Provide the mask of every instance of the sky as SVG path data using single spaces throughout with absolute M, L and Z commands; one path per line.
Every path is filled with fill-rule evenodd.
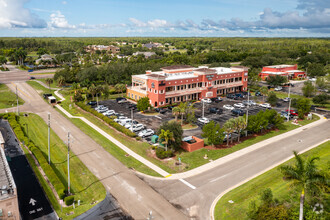
M 324 0 L 0 0 L 0 37 L 133 37 L 137 36 L 164 37 L 286 37 L 330 37 L 330 0 Z

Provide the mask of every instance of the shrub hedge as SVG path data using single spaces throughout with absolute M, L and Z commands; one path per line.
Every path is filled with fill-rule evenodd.
M 156 156 L 161 159 L 168 158 L 173 156 L 173 152 L 170 150 L 165 151 L 163 148 L 158 147 L 156 150 Z
M 19 140 L 25 144 L 35 157 L 45 173 L 49 180 L 51 182 L 60 198 L 63 199 L 65 196 L 65 187 L 64 185 L 56 174 L 51 166 L 49 165 L 47 160 L 44 155 L 38 147 L 26 136 L 25 135 L 22 129 L 20 124 L 18 123 L 19 117 L 18 117 L 13 113 L 10 113 L 3 115 L 3 118 L 7 119 L 16 135 Z M 64 195 L 62 195 L 63 193 L 64 191 Z
M 65 197 L 65 199 L 64 200 L 66 205 L 69 206 L 73 204 L 74 200 L 74 196 L 72 194 L 71 196 Z
M 81 102 L 77 102 L 76 104 L 82 109 L 86 111 L 91 113 L 97 117 L 101 119 L 112 127 L 126 135 L 130 137 L 136 137 L 137 135 L 133 132 L 123 126 L 122 126 L 114 121 L 113 119 L 103 115 L 103 114 L 98 112 L 92 108 L 88 105 L 85 105 L 85 104 Z

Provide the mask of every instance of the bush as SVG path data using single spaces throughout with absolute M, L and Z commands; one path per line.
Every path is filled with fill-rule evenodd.
M 74 200 L 74 196 L 72 194 L 71 196 L 65 197 L 64 200 L 66 205 L 69 206 L 73 204 Z
M 63 187 L 63 189 L 61 189 L 58 195 L 59 195 L 59 198 L 63 200 L 66 196 L 66 191 Z
M 156 156 L 160 159 L 168 158 L 173 156 L 173 152 L 170 150 L 166 151 L 162 148 L 157 148 L 156 151 Z

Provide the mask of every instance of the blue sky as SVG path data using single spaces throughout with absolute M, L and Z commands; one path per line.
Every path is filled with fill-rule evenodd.
M 330 1 L 326 0 L 21 0 L 0 0 L 0 36 L 30 37 L 63 36 L 71 37 L 88 36 L 122 37 L 129 36 L 161 36 L 168 37 L 172 36 L 187 37 L 201 36 L 208 37 L 330 37 Z

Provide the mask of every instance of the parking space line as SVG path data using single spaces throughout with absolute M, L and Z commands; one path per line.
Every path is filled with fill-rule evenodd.
M 183 179 L 179 179 L 180 181 L 186 185 L 194 190 L 195 189 L 197 188 L 191 184 Z

